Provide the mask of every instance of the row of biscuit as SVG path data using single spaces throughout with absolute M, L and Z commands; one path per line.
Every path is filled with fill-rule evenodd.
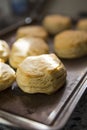
M 15 72 L 10 66 L 2 62 L 0 62 L 0 69 L 1 67 L 0 76 L 0 91 L 4 90 L 12 85 L 16 78 L 17 83 L 21 90 L 22 90 L 27 93 L 43 93 L 50 94 L 56 91 L 61 87 L 62 87 L 66 80 L 66 70 L 63 64 L 57 57 L 55 54 L 42 54 L 44 55 L 34 56 L 30 56 L 24 59 L 19 65 L 17 69 L 16 74 Z
M 71 21 L 73 21 L 70 17 L 59 15 L 50 15 L 46 16 L 43 20 L 43 25 L 45 29 L 46 29 L 49 34 L 54 35 L 68 29 L 72 29 L 73 27 L 73 22 Z M 87 18 L 83 19 L 78 20 L 76 24 L 74 25 L 77 30 L 80 30 L 87 31 Z
M 18 29 L 17 34 L 17 38 L 23 37 L 26 36 L 30 37 L 31 36 L 39 37 L 45 39 L 47 38 L 48 34 L 48 33 L 52 35 L 56 35 L 56 34 L 61 32 L 65 30 L 72 29 L 73 25 L 72 20 L 70 17 L 59 15 L 49 15 L 47 16 L 43 19 L 42 24 L 44 28 L 39 27 L 39 29 L 36 25 L 36 28 L 32 26 L 28 27 L 20 27 L 22 28 Z M 87 31 L 87 19 L 80 19 L 82 20 L 78 20 L 77 24 L 75 26 L 76 29 L 80 30 Z
M 55 54 L 48 54 L 49 52 L 49 47 L 46 42 L 47 36 L 48 38 L 48 33 L 53 34 L 57 34 L 54 38 L 54 49 L 57 55 L 61 58 L 75 58 L 87 55 L 87 35 L 85 31 L 72 30 L 62 31 L 68 29 L 71 27 L 71 19 L 64 16 L 55 15 L 51 15 L 53 16 L 46 16 L 43 21 L 44 28 L 40 26 L 28 26 L 19 28 L 17 32 L 17 38 L 18 40 L 12 45 L 11 52 L 5 41 L 0 40 L 0 49 L 1 47 L 0 54 L 0 60 L 1 58 L 0 67 L 0 91 L 1 91 L 9 87 L 15 81 L 15 77 L 19 87 L 25 92 L 30 93 L 38 93 L 36 92 L 50 94 L 56 91 L 61 87 L 62 87 L 66 80 L 66 70 L 63 64 L 58 58 Z M 2 62 L 6 62 L 9 57 L 9 63 L 13 68 L 17 68 L 16 75 L 14 70 L 8 65 Z M 79 25 L 81 21 L 77 24 Z

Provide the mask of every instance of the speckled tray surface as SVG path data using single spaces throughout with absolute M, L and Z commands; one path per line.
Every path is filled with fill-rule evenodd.
M 18 87 L 16 83 L 15 83 L 8 89 L 0 93 L 0 116 L 5 117 L 3 118 L 8 118 L 8 120 L 13 122 L 15 124 L 22 127 L 23 128 L 44 129 L 49 130 L 53 129 L 54 130 L 58 130 L 62 128 L 65 124 L 70 116 L 72 112 L 82 95 L 86 89 L 87 85 L 87 56 L 82 58 L 70 60 L 62 60 L 67 70 L 67 78 L 66 83 L 63 88 L 62 88 L 58 91 L 55 93 L 51 95 L 39 94 L 27 94 L 22 92 Z M 12 35 L 7 36 L 3 39 L 5 39 L 8 41 L 9 45 L 11 45 L 15 39 L 15 35 L 12 34 Z M 50 40 L 49 38 L 48 43 L 50 47 L 50 52 L 54 52 L 53 49 L 53 43 L 51 38 Z

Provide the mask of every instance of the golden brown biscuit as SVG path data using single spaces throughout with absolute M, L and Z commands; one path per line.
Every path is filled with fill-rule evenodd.
M 20 88 L 21 89 L 25 92 L 30 93 L 43 93 L 50 94 L 56 91 L 61 87 L 62 87 L 66 80 L 66 71 L 64 66 L 61 61 L 57 58 L 55 54 L 43 54 L 45 55 L 35 56 L 31 56 L 26 58 L 19 66 L 17 70 L 16 77 L 17 75 L 17 82 Z
M 2 59 L 4 63 L 5 62 L 8 60 L 10 50 L 8 45 L 4 40 L 0 40 L 0 59 Z
M 56 36 L 54 40 L 54 45 L 55 51 L 58 55 L 59 57 L 64 58 L 77 58 L 83 56 L 87 54 L 87 33 L 86 33 L 82 31 L 77 31 L 71 30 L 69 31 L 65 31 Z
M 41 26 L 34 25 L 32 26 L 28 26 L 20 27 L 17 32 L 17 38 L 26 37 L 38 37 L 44 39 L 46 39 L 48 35 L 48 34 L 45 29 Z
M 10 87 L 13 82 L 14 82 L 15 78 L 15 71 L 8 65 L 4 63 L 0 62 L 0 91 L 4 90 L 9 87 Z
M 53 34 L 53 35 L 58 33 L 66 29 L 69 29 L 71 26 L 71 19 L 69 17 L 58 15 L 50 15 L 46 16 L 43 20 L 43 25 L 46 30 L 51 34 Z
M 22 38 L 18 40 L 13 44 L 10 55 L 9 62 L 12 67 L 17 68 L 20 63 L 27 57 L 29 56 L 36 55 L 44 54 L 49 52 L 49 48 L 45 41 L 39 38 Z
M 87 31 L 87 19 L 81 19 L 83 20 L 79 20 L 77 24 L 77 29 L 85 31 Z

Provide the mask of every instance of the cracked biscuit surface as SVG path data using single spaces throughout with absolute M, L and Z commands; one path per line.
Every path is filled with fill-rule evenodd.
M 63 86 L 66 80 L 66 70 L 64 66 L 60 60 L 59 60 L 55 54 L 43 54 L 45 55 L 35 56 L 31 56 L 26 58 L 19 66 L 17 70 L 16 77 L 18 78 L 16 78 L 18 85 L 24 92 L 29 93 L 43 93 L 50 94 L 56 91 L 61 87 Z

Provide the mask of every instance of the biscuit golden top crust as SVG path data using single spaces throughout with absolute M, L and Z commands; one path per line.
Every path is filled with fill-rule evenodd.
M 4 63 L 0 62 L 0 91 L 4 90 L 9 87 L 10 87 L 10 86 L 14 81 L 16 77 L 15 75 L 15 71 L 8 65 Z
M 9 61 L 11 65 L 15 68 L 19 67 L 18 66 L 26 57 L 36 55 L 45 54 L 49 52 L 49 47 L 48 46 L 44 40 L 40 38 L 35 38 L 31 37 L 33 38 L 21 38 L 14 43 L 12 47 L 12 49 L 10 55 Z
M 60 15 L 49 15 L 44 18 L 44 22 L 49 22 L 49 24 L 51 23 L 54 24 L 52 23 L 56 24 L 57 22 L 61 24 L 62 23 L 67 23 L 71 21 L 71 19 L 69 17 Z
M 51 34 L 53 34 L 53 35 L 58 33 L 66 29 L 69 29 L 71 26 L 72 25 L 71 20 L 69 17 L 58 15 L 50 15 L 46 16 L 43 20 L 43 22 L 42 22 L 45 29 Z
M 41 26 L 36 26 L 32 25 L 34 26 L 28 26 L 20 27 L 17 32 L 17 36 L 18 38 L 23 37 L 39 37 L 43 39 L 46 39 L 48 35 L 48 34 L 45 29 Z
M 41 53 L 44 53 L 44 51 L 48 53 L 49 49 L 48 46 L 44 40 L 40 38 L 21 38 L 19 39 L 13 44 L 12 49 L 13 53 L 16 53 L 16 55 L 23 56 L 21 55 L 26 56 L 33 55 L 37 55 Z
M 14 75 L 15 78 L 15 71 L 8 65 L 4 63 L 0 62 L 0 81 L 3 80 L 3 81 L 8 79 L 11 78 L 11 75 Z
M 80 43 L 83 43 L 86 42 L 87 45 L 87 33 L 84 32 L 84 31 L 78 31 L 76 30 L 75 32 L 74 30 L 65 31 L 61 33 L 59 35 L 56 35 L 56 37 L 55 37 L 55 42 L 57 42 L 58 41 L 58 43 L 54 43 L 60 46 L 65 47 L 64 45 L 67 45 L 68 48 L 68 45 L 74 46 L 73 45 L 80 44 Z M 59 44 L 58 44 L 59 43 Z M 69 46 L 70 47 L 70 46 Z
M 23 72 L 28 76 L 32 77 L 35 76 L 33 77 L 38 77 L 41 76 L 39 77 L 43 76 L 47 73 L 51 73 L 51 72 L 59 67 L 59 69 L 61 64 L 60 60 L 55 56 L 57 55 L 51 54 L 48 55 L 46 54 L 38 56 L 32 56 L 28 57 L 19 65 L 19 69 Z
M 76 58 L 81 57 L 85 55 L 87 55 L 87 33 L 83 31 L 79 31 L 72 30 L 68 31 L 65 31 L 61 33 L 54 38 L 54 45 L 55 51 L 58 55 L 59 57 L 64 58 Z
M 81 19 L 83 20 L 79 20 L 77 24 L 77 28 L 81 30 L 87 30 L 87 19 Z
M 0 40 L 0 59 L 1 59 L 5 62 L 6 62 L 9 56 L 9 54 L 10 50 L 8 45 L 4 40 Z
M 45 55 L 33 56 L 27 57 L 19 66 L 17 69 L 16 78 L 17 83 L 20 88 L 25 92 L 30 93 L 43 93 L 50 94 L 56 91 L 61 87 L 62 87 L 66 80 L 66 70 L 64 66 L 60 60 L 59 60 L 55 54 L 43 54 Z

